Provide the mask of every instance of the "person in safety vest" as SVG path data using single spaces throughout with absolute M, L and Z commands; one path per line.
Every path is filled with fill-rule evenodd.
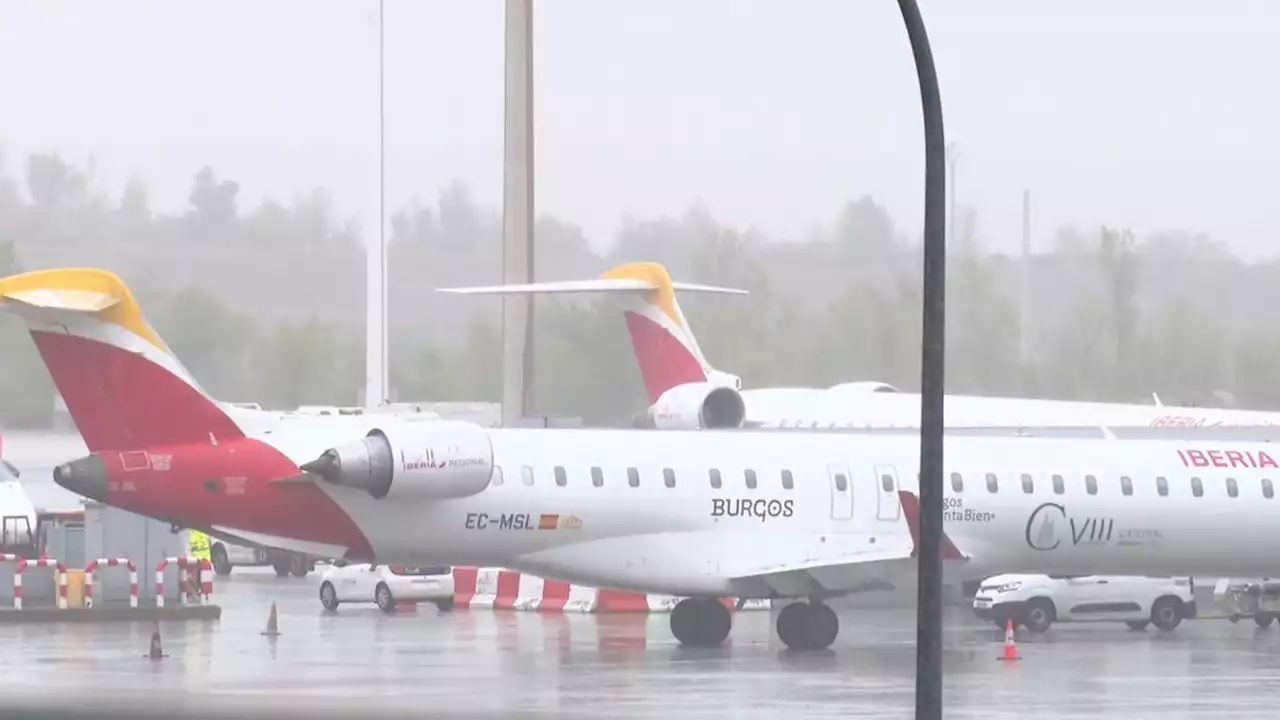
M 205 560 L 211 560 L 209 539 L 207 535 L 194 529 L 189 531 L 189 556 Z

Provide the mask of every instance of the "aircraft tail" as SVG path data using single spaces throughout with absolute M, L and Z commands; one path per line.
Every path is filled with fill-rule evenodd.
M 0 309 L 23 318 L 53 380 L 90 452 L 225 440 L 245 436 L 242 429 L 223 406 L 206 394 L 147 322 L 126 283 L 107 270 L 70 268 L 33 271 L 0 279 Z
M 919 501 L 916 494 L 908 491 L 899 491 L 899 497 L 902 507 L 914 545 L 911 555 L 915 558 L 920 542 L 920 514 Z M 961 552 L 944 531 L 941 537 L 941 557 L 944 561 L 953 560 L 967 560 L 968 556 Z
M 676 386 L 705 381 L 719 374 L 706 361 L 676 299 L 676 291 L 725 294 L 747 294 L 745 290 L 687 283 L 674 283 L 664 265 L 652 262 L 636 262 L 617 266 L 594 280 L 548 282 L 528 284 L 455 288 L 439 288 L 440 292 L 480 295 L 595 293 L 617 294 L 631 299 L 624 313 L 626 323 L 650 402 L 654 403 L 667 391 Z

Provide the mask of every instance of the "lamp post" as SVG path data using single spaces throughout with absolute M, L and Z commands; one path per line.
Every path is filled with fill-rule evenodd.
M 378 230 L 376 238 L 370 237 L 366 247 L 367 276 L 366 285 L 366 360 L 365 407 L 372 408 L 383 406 L 389 401 L 387 335 L 387 253 L 385 233 L 385 157 L 384 62 L 383 39 L 384 32 L 383 11 L 384 0 L 379 0 L 378 7 L 379 159 L 379 191 Z
M 925 215 L 923 261 L 923 296 L 919 496 L 920 532 L 918 555 L 916 720 L 942 720 L 942 565 L 940 549 L 943 525 L 943 399 L 944 395 L 946 231 L 945 227 L 946 147 L 940 93 L 932 53 L 924 23 L 916 0 L 898 0 L 913 52 L 920 88 L 925 139 Z

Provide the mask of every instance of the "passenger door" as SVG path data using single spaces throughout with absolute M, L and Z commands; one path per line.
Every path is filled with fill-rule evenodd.
M 832 463 L 827 466 L 831 491 L 831 519 L 842 521 L 851 521 L 853 518 L 854 498 L 851 475 L 848 465 L 844 463 Z
M 874 465 L 877 489 L 877 519 L 883 521 L 897 521 L 901 516 L 901 500 L 898 494 L 899 484 L 896 469 L 893 465 Z

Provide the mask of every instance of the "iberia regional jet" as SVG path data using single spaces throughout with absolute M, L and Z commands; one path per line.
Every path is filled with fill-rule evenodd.
M 743 390 L 740 377 L 713 368 L 704 356 L 677 302 L 676 292 L 744 294 L 744 290 L 673 282 L 664 266 L 648 261 L 616 266 L 598 279 L 480 287 L 440 288 L 440 292 L 473 295 L 606 293 L 625 299 L 624 317 L 650 403 L 647 420 L 659 429 L 711 429 L 744 427 L 859 428 L 919 428 L 920 395 L 901 392 L 887 383 L 869 381 L 844 383 L 828 388 L 767 388 Z M 1280 413 L 1238 410 L 954 395 L 947 395 L 944 405 L 945 425 L 954 428 L 1005 427 L 1070 427 L 1107 426 L 1194 427 L 1221 425 L 1280 425 Z
M 914 582 L 918 514 L 916 438 L 827 432 L 487 429 L 470 423 L 389 416 L 337 416 L 255 424 L 254 411 L 221 406 L 202 391 L 149 327 L 124 282 L 102 270 L 44 270 L 0 280 L 0 306 L 24 319 L 92 454 L 55 468 L 55 482 L 76 493 L 134 512 L 207 532 L 218 528 L 271 545 L 316 555 L 409 564 L 443 563 L 500 566 L 583 584 L 684 596 L 669 618 L 674 636 L 685 645 L 718 645 L 729 635 L 732 619 L 723 597 L 794 599 L 775 619 L 781 640 L 793 648 L 826 648 L 837 638 L 838 621 L 825 599 L 863 589 Z M 945 572 L 955 582 L 1003 573 L 1259 576 L 1276 574 L 1272 538 L 1280 542 L 1277 451 L 1262 444 L 976 437 L 947 437 Z M 1158 604 L 1161 616 L 1184 609 L 1171 597 Z

